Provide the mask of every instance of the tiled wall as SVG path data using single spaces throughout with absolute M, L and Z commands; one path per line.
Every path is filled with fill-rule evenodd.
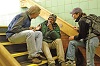
M 67 22 L 73 25 L 77 25 L 74 21 L 70 14 L 70 12 L 71 12 L 73 8 L 78 7 L 82 8 L 83 12 L 85 12 L 87 15 L 91 13 L 95 14 L 100 16 L 100 3 L 99 5 L 100 1 L 100 0 L 41 0 L 41 2 L 36 2 L 48 10 L 55 14 L 59 17 L 60 17 L 66 21 Z
M 72 10 L 73 8 L 78 7 L 82 8 L 83 10 L 83 12 L 88 13 L 86 14 L 93 13 L 100 16 L 100 3 L 99 5 L 100 1 L 100 0 L 41 0 L 41 2 L 36 2 L 48 10 L 55 14 L 59 17 L 60 17 L 67 22 L 73 25 L 77 25 L 77 22 L 76 24 L 71 16 L 71 14 L 69 14 Z M 8 25 L 12 18 L 18 13 L 22 11 L 19 6 L 20 6 L 20 4 L 18 5 L 14 5 L 11 3 L 13 2 L 9 3 L 13 5 L 11 6 L 11 7 L 7 7 L 10 9 L 12 9 L 12 7 L 13 6 L 16 6 L 16 7 L 14 8 L 19 7 L 19 9 L 16 13 L 16 11 L 12 13 L 9 14 L 8 12 L 8 14 L 0 15 L 0 26 L 3 25 Z M 33 18 L 32 22 L 32 26 L 35 26 L 44 21 L 45 20 L 40 17 L 39 17 L 34 20 Z M 16 3 L 14 1 L 15 4 L 18 3 L 19 3 L 18 0 L 16 0 Z

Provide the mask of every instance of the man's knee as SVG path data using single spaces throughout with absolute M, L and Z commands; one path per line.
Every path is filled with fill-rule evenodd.
M 75 41 L 73 40 L 68 43 L 70 44 L 75 44 Z
M 40 31 L 35 31 L 40 35 L 42 35 L 42 32 Z
M 61 39 L 56 39 L 54 42 L 55 45 L 58 46 L 63 46 L 62 41 Z
M 44 41 L 42 43 L 43 48 L 44 46 L 48 46 L 48 43 Z
M 33 30 L 29 30 L 28 29 L 27 34 L 33 34 L 35 32 Z
M 56 39 L 55 42 L 60 43 L 58 42 L 62 42 L 62 41 L 59 37 L 59 39 Z

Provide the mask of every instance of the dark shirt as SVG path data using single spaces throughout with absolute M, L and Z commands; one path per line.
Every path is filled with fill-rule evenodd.
M 88 33 L 89 29 L 89 25 L 90 24 L 86 23 L 86 18 L 82 18 L 82 16 L 79 16 L 76 20 L 75 22 L 78 22 L 79 28 L 79 34 L 75 36 L 74 37 L 75 40 L 86 39 L 88 35 L 89 31 Z

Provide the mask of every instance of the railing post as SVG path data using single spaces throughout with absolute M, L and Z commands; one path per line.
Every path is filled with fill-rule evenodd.
M 0 44 L 0 63 L 4 66 L 21 66 L 14 58 L 14 56 L 13 58 L 9 52 L 8 52 L 4 46 Z

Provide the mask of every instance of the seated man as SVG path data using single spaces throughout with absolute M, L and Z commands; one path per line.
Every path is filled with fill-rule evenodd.
M 34 31 L 33 27 L 30 27 L 31 23 L 31 19 L 35 19 L 40 13 L 40 9 L 41 10 L 38 6 L 34 5 L 36 6 L 31 6 L 26 12 L 16 15 L 11 22 L 8 27 L 8 29 L 6 33 L 6 36 L 9 41 L 15 43 L 21 43 L 26 42 L 27 43 L 27 47 L 29 55 L 28 58 L 33 60 L 30 62 L 37 63 L 41 63 L 41 59 L 38 58 L 43 58 L 43 56 L 41 56 L 42 49 L 41 51 L 42 45 L 42 38 L 43 40 L 42 32 L 38 31 Z
M 57 24 L 56 22 L 55 24 L 57 16 L 53 14 L 51 14 L 48 19 L 49 20 L 47 20 L 40 24 L 41 27 L 40 27 L 43 34 L 43 45 L 42 43 L 43 47 L 43 50 L 46 57 L 48 61 L 48 66 L 55 66 L 55 61 L 52 56 L 50 50 L 50 48 L 56 48 L 57 52 L 57 55 L 59 63 L 61 66 L 66 66 L 64 56 L 64 52 L 62 42 L 63 41 L 59 38 L 61 37 L 60 34 L 60 29 L 58 25 Z
M 78 8 L 74 8 L 71 13 L 70 13 L 75 20 L 75 22 L 78 22 L 79 28 L 75 27 L 74 28 L 76 31 L 77 29 L 79 33 L 77 34 L 79 35 L 71 36 L 69 38 L 70 42 L 69 42 L 67 54 L 66 53 L 67 64 L 68 66 L 76 64 L 75 63 L 75 52 L 78 47 L 79 46 L 87 48 L 86 49 L 86 66 L 95 66 L 94 61 L 95 52 L 96 46 L 97 48 L 99 44 L 99 40 L 97 36 L 97 35 L 92 32 L 89 34 L 90 30 L 89 32 L 89 26 L 90 26 L 88 22 L 87 24 L 87 19 L 83 17 L 86 17 L 86 15 L 87 14 L 83 13 L 82 9 L 77 7 Z

